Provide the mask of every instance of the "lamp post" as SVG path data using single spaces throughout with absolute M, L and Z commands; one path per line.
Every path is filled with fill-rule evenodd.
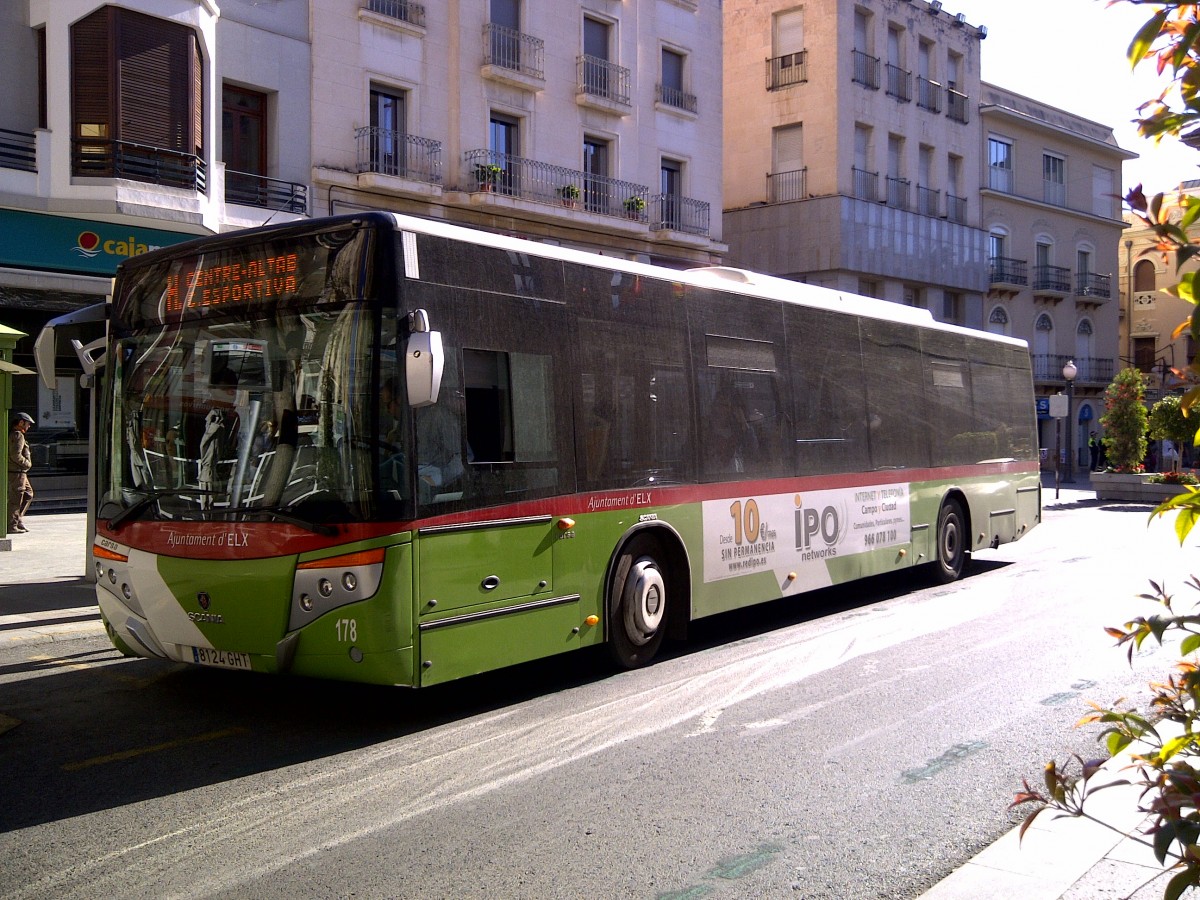
M 1066 474 L 1063 481 L 1067 483 L 1074 483 L 1074 478 L 1073 437 L 1075 425 L 1073 418 L 1073 390 L 1074 380 L 1078 374 L 1078 370 L 1073 360 L 1069 360 L 1061 370 L 1066 383 L 1068 401 L 1067 406 L 1068 415 L 1066 424 L 1067 436 L 1067 459 Z

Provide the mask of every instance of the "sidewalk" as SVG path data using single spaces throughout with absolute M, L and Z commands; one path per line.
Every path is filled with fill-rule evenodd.
M 0 552 L 0 647 L 10 647 L 17 642 L 66 640 L 103 633 L 93 584 L 85 577 L 86 553 L 86 516 L 82 513 L 31 514 L 26 517 L 29 533 L 9 535 L 10 550 Z

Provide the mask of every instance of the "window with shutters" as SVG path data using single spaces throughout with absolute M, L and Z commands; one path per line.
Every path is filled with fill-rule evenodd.
M 802 9 L 794 9 L 778 13 L 773 16 L 772 33 L 772 54 L 768 62 L 768 89 L 773 90 L 807 81 Z
M 807 192 L 803 150 L 803 125 L 798 123 L 779 127 L 773 130 L 773 171 L 768 177 L 768 200 L 773 203 L 805 199 Z
M 72 175 L 114 178 L 206 190 L 203 136 L 203 67 L 197 34 L 186 26 L 121 8 L 106 5 L 73 24 L 71 35 Z

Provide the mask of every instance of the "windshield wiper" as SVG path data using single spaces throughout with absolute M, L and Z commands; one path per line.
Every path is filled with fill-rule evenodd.
M 118 530 L 127 522 L 140 517 L 145 510 L 153 503 L 165 496 L 175 494 L 175 491 L 162 491 L 156 490 L 147 492 L 139 499 L 132 504 L 124 508 L 115 515 L 109 519 L 109 527 L 114 530 Z

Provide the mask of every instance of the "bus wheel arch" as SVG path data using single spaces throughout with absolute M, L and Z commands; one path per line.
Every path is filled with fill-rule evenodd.
M 938 511 L 935 535 L 935 551 L 932 568 L 936 580 L 940 583 L 950 583 L 961 577 L 966 565 L 971 546 L 971 527 L 969 505 L 964 494 L 958 490 L 951 490 L 943 497 Z
M 655 656 L 665 637 L 680 638 L 685 636 L 687 623 L 690 618 L 690 577 L 686 554 L 682 541 L 674 530 L 663 526 L 648 526 L 634 529 L 627 533 L 613 554 L 606 582 L 606 636 L 609 649 L 616 662 L 624 668 L 636 668 L 648 664 Z

